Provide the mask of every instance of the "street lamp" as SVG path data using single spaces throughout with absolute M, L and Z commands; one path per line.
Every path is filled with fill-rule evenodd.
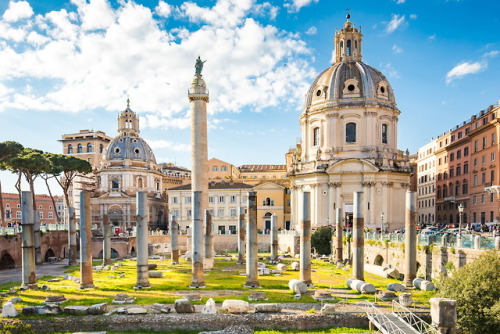
M 464 208 L 463 202 L 462 204 L 461 202 L 458 206 L 459 216 L 459 236 L 461 236 L 462 219 Z
M 382 234 L 383 230 L 383 228 L 384 224 L 383 226 L 384 222 L 383 224 L 384 218 L 384 212 L 381 212 L 380 217 L 381 215 L 381 226 L 380 230 Z

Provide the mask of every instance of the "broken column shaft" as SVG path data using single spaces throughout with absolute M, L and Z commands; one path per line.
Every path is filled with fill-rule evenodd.
M 179 249 L 178 240 L 179 226 L 176 220 L 176 216 L 172 215 L 171 214 L 170 220 L 170 224 L 171 244 L 171 260 L 172 264 L 178 264 L 179 262 Z
M 199 288 L 205 286 L 204 282 L 203 271 L 203 257 L 204 253 L 203 246 L 203 229 L 202 218 L 201 197 L 201 191 L 192 191 L 193 199 L 192 197 L 193 207 L 193 220 L 191 229 L 192 237 L 191 235 L 192 248 L 191 246 L 192 254 L 192 281 L 190 285 L 191 288 Z
M 92 273 L 92 241 L 91 222 L 92 224 L 90 205 L 90 192 L 86 191 L 82 191 L 80 194 L 80 276 L 81 274 L 80 283 L 80 289 L 94 288 Z
M 111 238 L 110 240 L 111 232 L 110 227 L 109 216 L 106 214 L 104 214 L 103 217 L 102 231 L 103 235 L 103 265 L 110 265 L 111 263 Z
M 68 265 L 70 266 L 76 264 L 77 256 L 77 243 L 76 228 L 75 215 L 75 211 L 74 207 L 67 207 L 68 215 Z
M 239 216 L 238 227 L 238 264 L 242 264 L 245 263 L 245 252 L 246 246 L 245 248 L 246 237 L 245 216 L 245 211 L 244 207 L 239 207 L 238 218 Z
M 342 209 L 340 208 L 336 208 L 335 212 L 336 222 L 336 262 L 338 263 L 342 263 L 343 261 L 343 237 L 342 216 Z
M 34 217 L 33 212 L 33 204 L 31 192 L 27 191 L 23 191 L 21 195 L 21 202 L 22 218 L 21 222 L 22 228 L 22 286 L 27 287 L 36 284 L 36 276 L 34 239 L 33 220 Z
M 273 213 L 271 220 L 271 229 L 270 233 L 271 241 L 271 256 L 270 260 L 274 262 L 276 262 L 278 257 L 278 235 L 277 220 L 277 216 Z
M 308 286 L 312 285 L 311 274 L 311 231 L 310 208 L 310 192 L 303 192 L 302 213 L 302 218 L 300 221 L 300 280 Z
M 417 249 L 416 240 L 416 218 L 417 214 L 414 201 L 415 193 L 408 191 L 406 194 L 405 223 L 405 261 L 404 282 L 407 287 L 412 285 L 413 279 L 417 278 L 416 277 L 416 253 Z
M 363 192 L 354 192 L 353 209 L 353 278 L 359 280 L 364 281 L 364 233 L 363 206 Z
M 245 287 L 258 287 L 258 255 L 257 232 L 257 206 L 256 201 L 257 199 L 256 192 L 248 192 L 248 217 L 246 227 L 247 242 L 246 253 L 246 280 Z
M 136 199 L 136 224 L 137 258 L 137 281 L 135 287 L 138 288 L 146 288 L 151 286 L 149 280 L 148 257 L 148 220 L 147 193 L 145 192 L 137 192 Z

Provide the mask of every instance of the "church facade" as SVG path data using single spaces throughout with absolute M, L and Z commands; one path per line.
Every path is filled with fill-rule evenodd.
M 292 200 L 292 220 L 296 227 L 301 217 L 301 207 L 303 192 L 310 192 L 311 204 L 311 221 L 313 227 L 335 224 L 335 208 L 341 208 L 348 226 L 352 217 L 353 192 L 363 192 L 363 214 L 365 226 L 372 229 L 392 230 L 404 227 L 405 192 L 410 188 L 410 167 L 408 154 L 397 149 L 397 127 L 400 111 L 397 107 L 393 91 L 386 77 L 378 70 L 362 62 L 362 31 L 355 27 L 348 17 L 344 27 L 335 34 L 335 63 L 318 75 L 311 85 L 306 95 L 305 108 L 300 117 L 302 140 L 300 144 L 286 155 L 288 174 L 291 178 Z

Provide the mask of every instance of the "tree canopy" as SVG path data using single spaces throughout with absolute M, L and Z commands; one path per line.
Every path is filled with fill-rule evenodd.
M 497 334 L 500 327 L 500 254 L 496 251 L 491 251 L 476 259 L 475 261 L 457 269 L 452 272 L 452 277 L 447 277 L 440 280 L 438 286 L 439 290 L 437 296 L 457 300 L 457 318 L 459 326 L 467 333 L 474 334 Z
M 311 247 L 315 249 L 317 254 L 326 255 L 331 255 L 331 250 L 332 230 L 330 227 L 324 226 L 319 228 L 312 234 L 311 239 Z

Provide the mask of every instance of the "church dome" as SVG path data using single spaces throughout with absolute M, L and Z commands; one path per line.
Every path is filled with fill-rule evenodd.
M 354 27 L 350 20 L 348 15 L 348 19 L 343 28 L 335 34 L 335 63 L 318 75 L 310 87 L 306 96 L 306 112 L 309 108 L 317 106 L 321 108 L 325 103 L 331 107 L 354 107 L 381 106 L 386 108 L 395 109 L 396 105 L 394 94 L 392 88 L 384 75 L 376 69 L 362 62 L 362 37 L 361 30 Z
M 153 152 L 149 145 L 142 138 L 138 137 L 122 136 L 118 136 L 113 139 L 106 148 L 103 154 L 104 161 L 129 159 L 134 160 L 141 160 L 147 162 L 152 162 L 156 164 L 156 160 Z

